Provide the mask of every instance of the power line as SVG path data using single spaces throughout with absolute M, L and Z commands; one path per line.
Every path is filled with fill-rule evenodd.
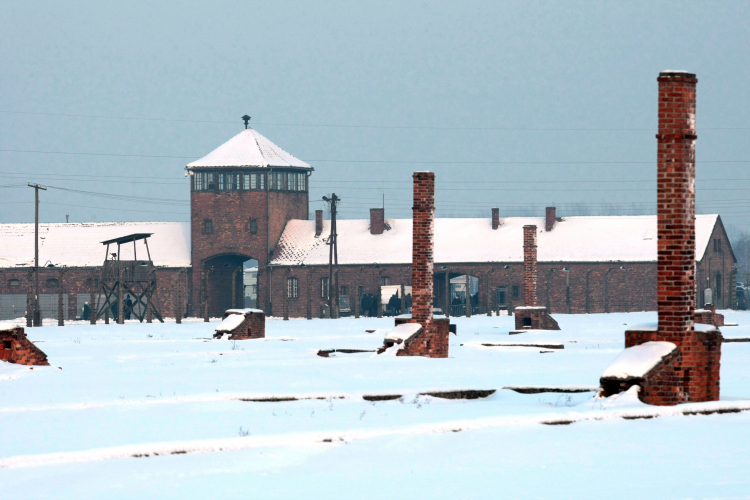
M 444 161 L 422 160 L 354 160 L 324 159 L 311 159 L 310 162 L 364 164 L 406 164 L 475 165 L 593 165 L 613 165 L 646 164 L 653 165 L 657 163 L 653 160 L 645 161 L 511 161 L 505 160 L 499 161 Z M 0 152 L 29 153 L 70 155 L 128 157 L 161 158 L 194 159 L 199 158 L 195 156 L 160 155 L 125 154 L 117 153 L 101 153 L 58 151 L 9 149 L 0 149 Z M 699 160 L 695 164 L 738 163 L 750 163 L 750 160 Z
M 479 130 L 496 131 L 634 131 L 655 131 L 657 128 L 637 128 L 605 127 L 601 128 L 593 127 L 477 127 L 443 126 L 397 125 L 349 124 L 293 123 L 265 122 L 255 122 L 256 124 L 274 126 L 330 128 L 371 129 L 417 130 L 458 130 L 475 131 Z M 216 123 L 237 124 L 237 120 L 206 120 L 163 118 L 133 117 L 63 113 L 36 112 L 4 110 L 0 110 L 4 114 L 34 115 L 53 116 L 118 120 L 141 121 L 174 122 L 183 123 Z M 750 130 L 750 127 L 701 127 L 697 130 Z

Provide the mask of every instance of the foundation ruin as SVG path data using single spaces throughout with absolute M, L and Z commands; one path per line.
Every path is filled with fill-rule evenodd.
M 515 307 L 515 332 L 532 329 L 543 330 L 561 330 L 558 324 L 549 314 L 546 307 L 537 305 L 537 225 L 527 225 L 523 227 L 524 233 L 524 306 Z
M 649 347 L 657 343 L 674 344 L 677 354 L 668 361 L 657 360 L 648 375 L 637 382 L 640 387 L 639 399 L 645 403 L 656 405 L 673 405 L 683 402 L 718 401 L 720 393 L 720 363 L 722 336 L 715 323 L 712 310 L 695 311 L 695 204 L 696 74 L 668 71 L 659 75 L 659 110 L 657 191 L 658 235 L 658 323 L 633 327 L 625 332 L 625 351 L 643 346 Z M 606 373 L 600 380 L 602 394 L 607 395 L 620 392 L 627 383 Z M 696 325 L 696 318 L 707 323 Z
M 9 325 L 0 325 L 0 360 L 21 365 L 36 366 L 49 366 L 46 354 L 33 344 L 27 337 L 22 327 L 11 324 Z
M 225 312 L 222 322 L 216 328 L 213 336 L 217 339 L 238 340 L 243 340 L 265 338 L 265 316 L 264 312 L 258 309 L 230 309 Z

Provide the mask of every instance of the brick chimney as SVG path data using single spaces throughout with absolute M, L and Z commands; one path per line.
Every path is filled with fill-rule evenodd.
M 551 231 L 555 225 L 556 217 L 556 207 L 546 207 L 545 231 Z
M 433 260 L 434 238 L 434 196 L 435 174 L 431 172 L 414 172 L 413 177 L 413 238 L 412 261 L 412 321 L 421 324 L 428 332 L 432 330 L 433 316 Z
M 696 87 L 697 79 L 694 74 L 682 72 L 662 72 L 659 76 L 659 109 L 657 167 L 658 301 L 659 334 L 662 340 L 673 342 L 680 346 L 682 340 L 692 332 L 694 316 L 695 258 L 695 191 Z
M 498 229 L 499 225 L 500 225 L 499 214 L 499 208 L 492 208 L 492 229 L 494 230 Z
M 378 235 L 383 233 L 385 225 L 384 214 L 384 208 L 370 208 L 370 233 L 374 235 Z
M 323 210 L 316 210 L 315 213 L 315 235 L 316 237 L 320 236 L 321 233 L 323 228 Z
M 694 332 L 695 293 L 695 158 L 696 122 L 696 74 L 666 71 L 659 74 L 659 117 L 657 161 L 657 214 L 658 254 L 657 274 L 658 284 L 658 329 L 657 340 L 673 342 L 680 348 L 682 356 L 681 368 L 685 398 L 691 402 L 720 400 L 720 361 L 722 336 L 718 331 L 711 333 Z
M 537 306 L 537 236 L 536 234 L 537 226 L 533 225 L 523 225 L 524 235 L 524 296 L 525 306 Z

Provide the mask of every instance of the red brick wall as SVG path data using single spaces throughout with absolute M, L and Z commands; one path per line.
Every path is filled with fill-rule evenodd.
M 549 281 L 549 311 L 553 314 L 566 314 L 568 310 L 565 275 L 569 275 L 570 314 L 579 314 L 588 313 L 604 313 L 608 304 L 609 312 L 634 312 L 643 310 L 656 311 L 656 263 L 628 263 L 624 271 L 616 264 L 565 263 L 538 264 L 540 304 L 547 306 L 547 285 Z M 525 305 L 522 264 L 517 262 L 480 264 L 437 263 L 433 265 L 438 274 L 443 274 L 439 268 L 447 266 L 452 274 L 469 274 L 479 278 L 479 299 L 480 313 L 486 313 L 488 280 L 493 301 L 495 289 L 505 285 L 507 299 L 512 307 Z M 377 268 L 370 264 L 363 266 L 349 265 L 340 267 L 339 277 L 340 285 L 348 286 L 350 298 L 354 299 L 358 285 L 364 287 L 364 293 L 375 294 L 379 292 L 380 276 L 389 276 L 393 285 L 412 285 L 410 265 L 390 265 Z M 292 267 L 289 276 L 299 279 L 299 299 L 288 299 L 289 317 L 307 317 L 307 286 L 311 280 L 311 296 L 310 305 L 314 317 L 320 317 L 320 306 L 325 302 L 320 296 L 320 278 L 328 275 L 327 266 L 308 266 L 304 268 Z M 276 315 L 281 315 L 286 283 L 286 267 L 273 270 L 273 309 Z M 443 308 L 442 298 L 444 293 L 441 279 L 441 291 L 434 289 L 438 302 L 435 307 Z M 519 298 L 512 298 L 512 289 L 514 285 L 519 287 Z M 510 265 L 510 270 L 503 269 L 505 265 Z M 561 271 L 567 267 L 569 272 Z
M 537 227 L 534 225 L 527 225 L 523 227 L 524 233 L 524 239 L 523 243 L 524 247 L 524 305 L 537 306 L 537 240 L 536 231 Z

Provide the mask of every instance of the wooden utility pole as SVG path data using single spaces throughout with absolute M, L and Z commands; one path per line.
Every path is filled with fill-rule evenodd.
M 39 238 L 39 189 L 47 190 L 47 187 L 34 183 L 28 183 L 28 186 L 35 189 L 35 259 L 34 272 L 35 276 L 34 283 L 33 310 L 33 326 L 37 327 L 41 326 L 41 316 L 39 306 L 39 250 L 38 246 Z
M 330 245 L 329 252 L 329 283 L 328 298 L 330 318 L 339 318 L 339 293 L 338 274 L 337 237 L 336 217 L 337 213 L 337 204 L 340 200 L 334 192 L 330 198 L 324 196 L 322 199 L 330 204 L 331 216 L 331 226 L 328 244 Z

